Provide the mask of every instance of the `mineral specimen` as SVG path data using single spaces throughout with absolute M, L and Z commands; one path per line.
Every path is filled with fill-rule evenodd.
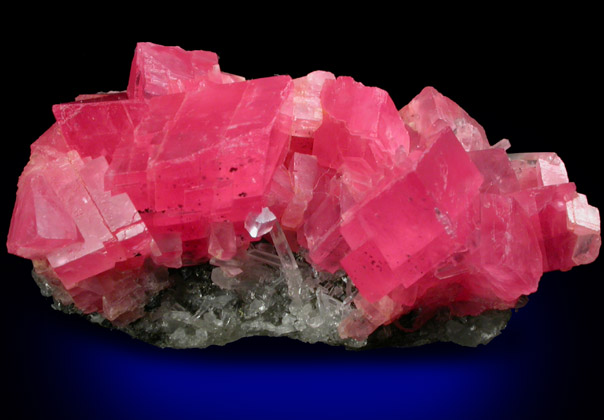
M 562 160 L 554 153 L 506 154 L 507 139 L 490 146 L 483 128 L 455 103 L 429 86 L 398 112 L 387 92 L 320 70 L 297 79 L 279 76 L 250 80 L 220 71 L 216 54 L 140 42 L 136 48 L 126 92 L 81 95 L 73 102 L 52 107 L 57 122 L 31 146 L 31 158 L 20 179 L 7 245 L 11 253 L 33 260 L 34 278 L 59 309 L 86 314 L 93 320 L 161 346 L 194 347 L 224 344 L 248 335 L 283 335 L 309 342 L 323 342 L 353 347 L 421 344 L 438 340 L 470 345 L 488 342 L 504 328 L 511 308 L 519 306 L 537 287 L 542 273 L 588 263 L 596 258 L 601 244 L 599 214 L 569 181 Z

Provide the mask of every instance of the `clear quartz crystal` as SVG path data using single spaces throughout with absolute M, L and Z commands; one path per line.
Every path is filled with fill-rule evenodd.
M 284 233 L 278 221 L 274 226 L 270 233 L 276 250 L 281 262 L 281 266 L 288 285 L 290 295 L 292 299 L 292 302 L 295 306 L 301 304 L 301 299 L 302 277 L 292 251 L 288 243 Z
M 246 219 L 244 225 L 246 229 L 252 238 L 259 238 L 266 234 L 270 232 L 274 225 L 276 221 L 276 216 L 265 206 L 260 213 L 255 213 L 251 212 Z

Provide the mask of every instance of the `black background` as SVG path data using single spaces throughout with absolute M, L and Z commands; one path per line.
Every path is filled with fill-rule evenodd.
M 267 14 L 261 19 L 245 8 L 238 16 L 248 16 L 244 25 L 233 19 L 232 10 L 201 13 L 181 21 L 188 13 L 184 8 L 173 14 L 158 13 L 153 18 L 127 17 L 98 11 L 67 20 L 59 9 L 48 13 L 42 26 L 20 16 L 4 47 L 4 108 L 2 166 L 4 197 L 0 227 L 6 238 L 19 174 L 29 158 L 29 145 L 53 123 L 51 104 L 71 101 L 77 94 L 126 89 L 131 58 L 137 40 L 218 52 L 222 70 L 252 78 L 290 73 L 295 78 L 319 69 L 351 76 L 367 85 L 380 87 L 388 91 L 399 109 L 429 84 L 458 103 L 485 128 L 491 144 L 505 137 L 513 143 L 510 152 L 555 151 L 564 160 L 571 179 L 592 204 L 604 210 L 602 189 L 601 66 L 596 59 L 602 53 L 592 12 L 583 9 L 538 11 L 495 9 L 491 11 L 430 9 L 419 15 L 406 9 L 369 11 L 359 10 L 351 19 L 348 6 L 327 17 L 321 5 L 299 4 L 291 11 L 283 11 L 278 18 Z M 424 362 L 453 355 L 494 357 L 511 352 L 520 360 L 542 360 L 523 364 L 517 381 L 508 386 L 519 386 L 530 377 L 534 394 L 509 401 L 509 408 L 494 407 L 481 418 L 580 418 L 599 407 L 602 374 L 601 345 L 602 261 L 564 273 L 545 274 L 539 291 L 530 300 L 528 306 L 515 315 L 506 331 L 485 348 L 474 350 L 439 344 L 418 349 L 373 351 L 359 354 L 319 345 L 308 345 L 280 339 L 246 339 L 223 348 L 198 351 L 165 351 L 161 354 L 188 360 L 200 357 L 221 361 L 236 360 L 322 363 L 338 359 L 355 363 L 413 357 Z M 6 386 L 4 410 L 18 410 L 16 417 L 79 418 L 61 403 L 70 400 L 57 385 L 70 379 L 68 357 L 48 360 L 56 336 L 71 335 L 73 352 L 79 352 L 77 336 L 94 337 L 145 355 L 157 351 L 118 333 L 103 330 L 80 319 L 53 311 L 29 276 L 30 262 L 4 253 L 1 310 L 3 359 L 2 380 Z M 392 418 L 404 417 L 393 400 Z

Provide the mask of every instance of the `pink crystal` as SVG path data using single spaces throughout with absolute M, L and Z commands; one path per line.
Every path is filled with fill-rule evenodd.
M 489 144 L 483 127 L 479 124 L 454 102 L 441 94 L 432 87 L 426 87 L 407 105 L 400 110 L 400 115 L 407 126 L 417 133 L 413 147 L 423 149 L 433 142 L 440 131 L 447 127 L 452 130 L 466 151 L 479 150 L 488 148 Z
M 406 153 L 409 149 L 409 137 L 404 124 L 398 116 L 395 106 L 386 92 L 377 88 L 366 87 L 349 77 L 340 77 L 335 80 L 326 80 L 321 91 L 321 101 L 324 115 L 322 123 L 314 133 L 313 154 L 317 156 L 319 165 L 337 170 L 348 158 L 359 158 L 373 168 L 393 166 L 397 153 Z
M 223 83 L 223 77 L 219 68 L 217 55 L 211 52 L 203 51 L 185 51 L 178 47 L 167 47 L 149 43 L 139 43 L 136 48 L 130 75 L 127 92 L 130 98 L 142 99 L 190 90 L 197 85 L 201 84 L 205 81 L 219 83 Z
M 209 261 L 223 269 L 212 274 L 218 283 L 232 287 L 241 268 L 235 258 L 255 240 L 273 241 L 289 286 L 299 291 L 303 280 L 292 252 L 300 250 L 317 270 L 345 271 L 358 289 L 355 312 L 340 324 L 341 337 L 365 338 L 378 327 L 416 309 L 422 313 L 418 323 L 443 306 L 456 315 L 476 315 L 488 309 L 513 308 L 521 296 L 535 292 L 542 273 L 590 263 L 597 257 L 601 245 L 599 213 L 569 180 L 563 161 L 554 153 L 505 154 L 509 140 L 490 147 L 484 129 L 459 106 L 429 86 L 398 112 L 386 91 L 320 70 L 294 80 L 285 75 L 247 81 L 221 71 L 215 53 L 142 43 L 137 45 L 126 92 L 78 96 L 73 103 L 54 105 L 55 124 L 31 146 L 31 158 L 21 176 L 7 243 L 8 252 L 33 260 L 36 271 L 57 284 L 63 304 L 73 303 L 85 313 L 98 312 L 119 326 L 139 317 L 148 298 L 168 285 L 165 266 L 174 268 Z

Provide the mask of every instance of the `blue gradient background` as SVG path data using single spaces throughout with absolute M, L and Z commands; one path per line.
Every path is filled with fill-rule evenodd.
M 194 350 L 159 349 L 51 309 L 29 276 L 30 262 L 4 254 L 2 321 L 2 410 L 12 413 L 10 418 L 111 419 L 387 419 L 488 419 L 581 418 L 598 407 L 601 386 L 595 385 L 602 375 L 600 327 L 603 273 L 601 261 L 563 273 L 546 273 L 537 294 L 531 296 L 528 305 L 514 314 L 505 332 L 486 347 L 465 348 L 447 343 L 409 349 L 386 349 L 357 352 L 317 344 L 311 346 L 286 339 L 250 338 L 222 347 Z M 9 98 L 16 105 L 6 120 L 20 122 L 12 153 L 2 156 L 6 197 L 13 197 L 18 175 L 27 161 L 29 144 L 52 123 L 51 104 L 69 101 L 78 94 L 125 88 L 135 41 L 142 40 L 219 52 L 223 70 L 251 78 L 279 74 L 299 76 L 320 68 L 389 90 L 399 109 L 429 83 L 459 103 L 485 127 L 492 143 L 504 137 L 511 139 L 514 151 L 557 151 L 565 162 L 571 178 L 592 203 L 603 210 L 599 156 L 570 148 L 566 142 L 592 142 L 596 110 L 583 105 L 587 83 L 597 75 L 591 57 L 576 48 L 590 39 L 584 32 L 563 33 L 554 25 L 543 29 L 548 36 L 530 37 L 521 24 L 514 29 L 527 36 L 517 41 L 488 28 L 455 33 L 456 41 L 466 45 L 476 65 L 463 67 L 465 56 L 456 49 L 423 45 L 404 31 L 378 32 L 369 40 L 364 33 L 332 31 L 308 40 L 306 33 L 290 40 L 295 43 L 314 42 L 316 49 L 280 50 L 273 33 L 250 28 L 243 39 L 230 40 L 207 29 L 169 37 L 143 31 L 134 36 L 95 38 L 86 33 L 38 41 L 34 53 L 22 50 L 28 45 L 16 45 L 9 50 L 10 57 L 22 64 L 10 83 Z M 5 238 L 13 203 L 11 198 L 2 206 L 2 233 Z M 404 41 L 380 44 L 381 36 Z M 476 43 L 478 39 L 490 42 L 488 50 Z

